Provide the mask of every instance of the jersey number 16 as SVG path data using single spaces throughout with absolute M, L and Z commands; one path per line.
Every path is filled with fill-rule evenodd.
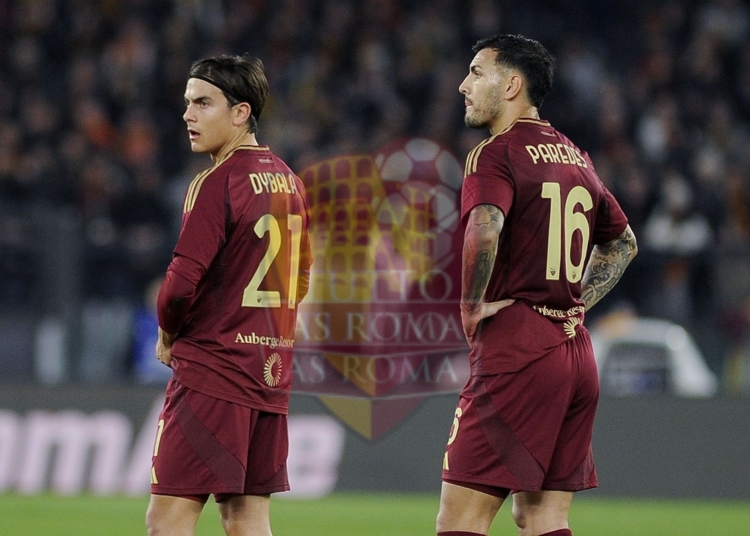
M 594 208 L 590 192 L 581 186 L 575 186 L 570 192 L 564 202 L 564 215 L 559 182 L 545 182 L 542 186 L 542 198 L 550 199 L 550 213 L 548 237 L 546 269 L 546 280 L 560 280 L 561 257 L 564 250 L 566 277 L 570 283 L 577 283 L 583 277 L 584 264 L 589 245 L 590 229 L 588 221 L 584 213 Z M 578 264 L 573 264 L 572 253 L 573 236 L 576 231 L 580 231 L 581 237 L 581 252 Z M 582 211 L 577 212 L 578 205 L 582 207 Z

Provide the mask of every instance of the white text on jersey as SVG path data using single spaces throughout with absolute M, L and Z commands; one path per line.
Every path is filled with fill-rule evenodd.
M 585 160 L 576 149 L 567 145 L 561 143 L 553 144 L 526 145 L 526 149 L 532 158 L 534 164 L 538 164 L 540 157 L 543 163 L 558 163 L 576 165 L 580 167 L 587 168 L 587 164 Z
M 260 194 L 264 192 L 271 193 L 278 193 L 297 194 L 297 187 L 292 174 L 275 173 L 267 172 L 261 173 L 250 173 L 249 178 L 255 193 Z

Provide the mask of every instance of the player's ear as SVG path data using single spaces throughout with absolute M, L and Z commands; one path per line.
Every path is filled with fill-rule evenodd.
M 506 96 L 509 100 L 514 98 L 518 96 L 523 90 L 524 86 L 524 79 L 520 74 L 516 72 L 512 72 L 508 79 L 506 92 Z
M 244 124 L 249 120 L 251 113 L 252 109 L 249 103 L 241 102 L 233 107 L 234 116 L 233 118 L 233 122 L 236 126 L 240 126 Z

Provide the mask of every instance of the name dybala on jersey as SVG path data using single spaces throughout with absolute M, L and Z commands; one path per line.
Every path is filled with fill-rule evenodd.
M 518 301 L 481 322 L 470 356 L 472 374 L 477 375 L 516 371 L 556 346 L 574 337 L 583 326 L 584 304 L 581 298 L 581 282 L 592 245 L 612 241 L 626 229 L 627 219 L 617 202 L 600 180 L 589 157 L 546 121 L 520 118 L 506 130 L 483 141 L 468 155 L 462 189 L 461 217 L 465 226 L 470 210 L 479 204 L 490 204 L 499 207 L 505 216 L 505 223 L 499 238 L 497 258 L 483 301 L 490 302 L 511 298 Z
M 181 232 L 159 298 L 159 324 L 167 333 L 179 333 L 172 347 L 174 379 L 195 391 L 264 411 L 287 413 L 292 377 L 292 363 L 297 305 L 307 292 L 312 257 L 308 235 L 309 206 L 302 181 L 265 146 L 240 145 L 192 181 L 185 195 Z

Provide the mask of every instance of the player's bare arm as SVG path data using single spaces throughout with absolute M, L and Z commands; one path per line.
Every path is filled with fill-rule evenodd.
M 621 278 L 629 264 L 637 253 L 636 237 L 628 225 L 624 232 L 619 236 L 606 244 L 594 246 L 591 256 L 585 271 L 582 283 L 582 297 L 587 311 L 611 291 Z
M 464 237 L 462 271 L 462 288 L 461 313 L 464 331 L 469 342 L 473 340 L 478 322 L 483 319 L 494 314 L 502 308 L 510 304 L 513 300 L 504 300 L 492 303 L 484 303 L 483 298 L 493 270 L 497 253 L 498 239 L 504 224 L 504 216 L 501 210 L 493 205 L 486 204 L 475 207 L 470 212 Z

